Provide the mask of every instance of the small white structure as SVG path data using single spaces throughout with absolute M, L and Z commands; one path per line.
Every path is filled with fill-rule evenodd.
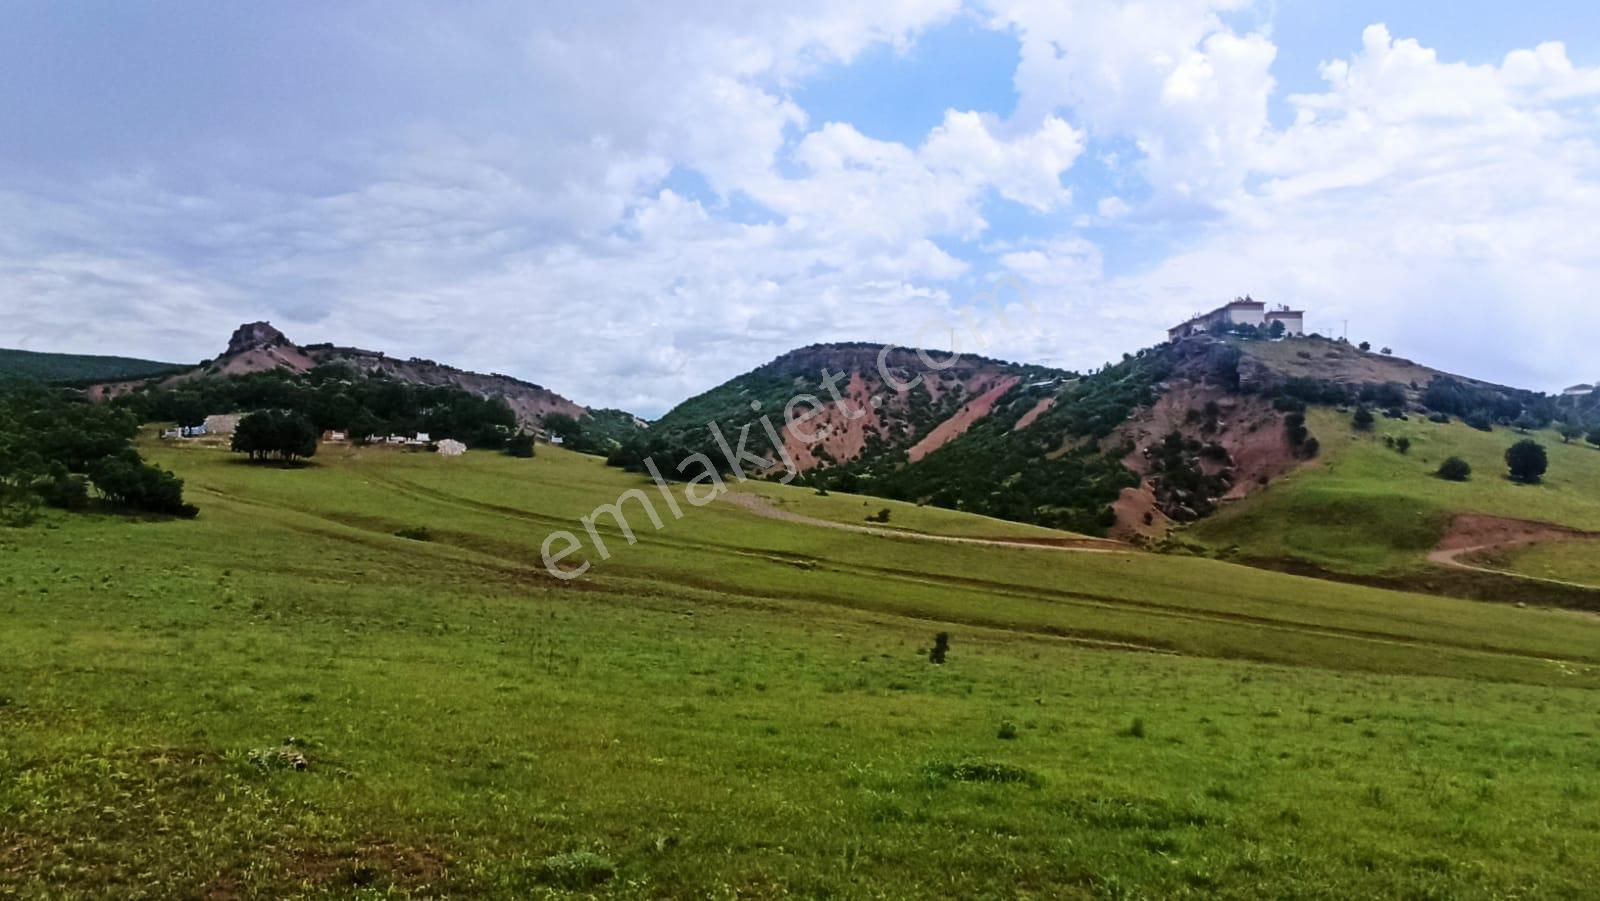
M 425 444 L 430 443 L 430 434 L 426 432 L 418 432 L 415 437 L 416 443 Z
M 1583 397 L 1591 395 L 1595 393 L 1597 389 L 1595 385 L 1585 384 L 1580 384 L 1568 388 L 1563 391 L 1563 396 L 1570 397 Z
M 441 455 L 448 457 L 455 457 L 463 455 L 467 449 L 463 443 L 454 439 L 443 439 L 436 444 L 436 452 Z
M 234 433 L 241 418 L 241 414 L 219 414 L 207 416 L 202 426 L 203 431 L 198 434 L 230 435 Z
M 556 434 L 551 434 L 548 439 L 548 443 L 554 446 L 559 446 L 564 445 L 564 436 Z

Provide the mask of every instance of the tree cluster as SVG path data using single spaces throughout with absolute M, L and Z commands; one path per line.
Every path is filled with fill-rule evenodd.
M 0 521 L 23 525 L 35 518 L 40 504 L 71 510 L 86 509 L 93 499 L 90 489 L 107 505 L 143 512 L 189 517 L 199 512 L 183 501 L 182 481 L 168 472 L 145 463 L 130 444 L 138 429 L 138 420 L 125 411 L 88 403 L 80 394 L 62 389 L 15 384 L 0 386 Z
M 473 448 L 500 449 L 517 428 L 517 417 L 502 398 L 484 398 L 455 387 L 416 385 L 373 374 L 358 372 L 343 364 L 328 364 L 301 375 L 278 371 L 192 381 L 173 389 L 154 389 L 117 399 L 115 405 L 133 412 L 139 421 L 166 421 L 194 425 L 207 414 L 247 410 L 275 410 L 299 414 L 311 423 L 314 431 L 337 430 L 346 432 L 359 443 L 370 435 L 429 433 L 434 439 L 453 438 Z
M 320 435 L 311 420 L 303 414 L 284 410 L 263 410 L 249 413 L 240 420 L 232 437 L 231 450 L 247 454 L 252 462 L 278 461 L 284 463 L 295 463 L 315 456 Z

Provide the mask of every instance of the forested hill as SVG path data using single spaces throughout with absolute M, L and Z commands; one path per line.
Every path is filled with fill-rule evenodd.
M 1159 539 L 1174 526 L 1208 517 L 1225 503 L 1250 495 L 1320 456 L 1321 440 L 1307 424 L 1308 407 L 1367 409 L 1376 417 L 1454 417 L 1480 428 L 1536 429 L 1590 415 L 1546 396 L 1439 372 L 1400 357 L 1317 336 L 1274 340 L 1256 332 L 1188 339 L 1147 349 L 1090 373 L 1074 373 L 972 357 L 942 371 L 931 369 L 915 352 L 865 344 L 819 345 L 798 350 L 681 404 L 612 458 L 613 464 L 638 469 L 649 455 L 665 468 L 696 450 L 717 459 L 705 427 L 714 421 L 728 436 L 751 424 L 755 452 L 779 456 L 758 422 L 765 416 L 781 428 L 788 402 L 807 395 L 822 400 L 822 409 L 800 431 L 782 431 L 785 453 L 805 483 L 820 489 L 858 492 L 1079 531 Z
M 15 380 L 50 383 L 85 384 L 102 381 L 145 378 L 176 373 L 185 369 L 183 365 L 123 357 L 36 352 L 13 349 L 0 349 L 0 380 Z

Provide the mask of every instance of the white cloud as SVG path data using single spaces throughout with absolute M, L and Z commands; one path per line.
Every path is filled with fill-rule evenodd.
M 1455 63 L 1378 25 L 1366 30 L 1359 52 L 1322 66 L 1323 90 L 1285 98 L 1292 118 L 1278 128 L 1267 117 L 1276 66 L 1313 70 L 1313 60 L 1279 60 L 1268 29 L 1240 26 L 1246 0 L 982 0 L 982 20 L 1017 36 L 1016 111 L 951 109 L 918 140 L 882 140 L 873 122 L 819 121 L 797 88 L 878 46 L 906 52 L 925 30 L 963 14 L 952 0 L 862 5 L 837 1 L 800 9 L 780 3 L 542 7 L 488 3 L 451 16 L 399 2 L 381 24 L 353 15 L 327 23 L 347 83 L 328 82 L 327 95 L 291 93 L 271 121 L 327 126 L 310 144 L 293 128 L 195 136 L 163 155 L 142 145 L 69 165 L 0 157 L 0 296 L 10 333 L 41 347 L 187 358 L 212 354 L 236 322 L 268 316 L 299 340 L 337 340 L 528 376 L 582 401 L 654 412 L 794 346 L 825 340 L 912 340 L 930 315 L 959 322 L 958 309 L 1000 275 L 1022 279 L 1040 312 L 1023 327 L 998 330 L 991 354 L 1086 367 L 1159 339 L 1166 321 L 1240 292 L 1309 306 L 1313 325 L 1330 331 L 1347 317 L 1359 335 L 1473 373 L 1551 385 L 1583 376 L 1584 343 L 1600 324 L 1587 288 L 1600 277 L 1600 258 L 1584 238 L 1600 210 L 1596 115 L 1600 70 L 1574 64 L 1558 42 L 1510 52 L 1495 66 Z M 232 101 L 255 114 L 258 85 L 290 80 L 268 46 Z M 1085 184 L 1092 209 L 1074 201 L 1084 155 L 1111 183 Z M 995 228 L 996 197 L 1031 217 Z M 202 96 L 219 122 L 228 104 Z

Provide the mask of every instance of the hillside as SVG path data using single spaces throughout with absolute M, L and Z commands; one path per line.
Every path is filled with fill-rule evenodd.
M 185 369 L 182 365 L 122 357 L 38 352 L 0 348 L 0 380 L 11 379 L 40 382 L 74 384 L 126 379 L 139 379 L 176 373 Z
M 970 357 L 942 372 L 931 372 L 915 352 L 895 349 L 885 356 L 887 380 L 878 363 L 881 345 L 821 345 L 800 349 L 682 404 L 653 426 L 652 441 L 613 461 L 632 466 L 647 452 L 672 461 L 696 450 L 716 459 L 705 426 L 714 421 L 728 436 L 749 425 L 753 445 L 774 461 L 792 460 L 803 484 L 826 491 L 850 491 L 1077 531 L 1160 543 L 1185 525 L 1203 521 L 1307 467 L 1315 469 L 1324 450 L 1322 433 L 1341 434 L 1325 411 L 1362 405 L 1396 415 L 1460 417 L 1482 426 L 1537 428 L 1563 416 L 1581 418 L 1592 413 L 1539 394 L 1436 371 L 1410 360 L 1312 336 L 1275 341 L 1239 336 L 1200 336 L 1151 348 L 1091 374 L 1078 374 Z M 823 410 L 782 433 L 783 454 L 777 453 L 760 428 L 763 417 L 780 426 L 787 403 L 806 394 L 821 399 Z M 1271 558 L 1277 550 L 1245 540 L 1247 551 Z M 1215 546 L 1203 528 L 1197 541 Z M 807 417 L 811 405 L 792 408 Z
M 1520 431 L 1502 427 L 1486 432 L 1458 422 L 1437 423 L 1416 415 L 1403 420 L 1380 418 L 1371 432 L 1355 430 L 1348 413 L 1327 409 L 1313 411 L 1308 424 L 1322 438 L 1323 454 L 1320 463 L 1293 474 L 1251 500 L 1228 508 L 1183 537 L 1212 549 L 1266 562 L 1302 563 L 1335 573 L 1403 578 L 1436 568 L 1429 556 L 1454 533 L 1472 527 L 1482 535 L 1462 546 L 1503 544 L 1503 550 L 1572 543 L 1589 533 L 1600 534 L 1600 448 L 1580 440 L 1568 442 L 1553 430 Z M 1528 438 L 1546 446 L 1551 467 L 1539 485 L 1522 485 L 1509 480 L 1503 454 L 1510 445 Z M 1460 457 L 1472 465 L 1473 477 L 1463 484 L 1437 478 L 1439 465 L 1448 457 Z M 1567 569 L 1547 562 L 1526 574 L 1560 579 Z M 1388 443 L 1402 438 L 1410 443 L 1404 454 Z M 1583 565 L 1574 559 L 1571 570 L 1581 575 Z M 1501 521 L 1486 530 L 1484 518 Z M 1532 531 L 1518 524 L 1546 525 Z
M 1295 577 L 1206 559 L 966 544 L 845 532 L 759 516 L 732 502 L 692 508 L 657 531 L 634 512 L 635 545 L 604 519 L 609 560 L 584 547 L 585 576 L 558 582 L 539 563 L 542 540 L 642 482 L 590 458 L 550 448 L 531 461 L 474 451 L 455 459 L 370 448 L 335 449 L 304 470 L 240 466 L 221 450 L 150 443 L 145 451 L 189 484 L 199 519 L 132 524 L 122 517 L 57 516 L 49 529 L 0 530 L 7 612 L 0 649 L 0 897 L 238 897 L 855 896 L 869 879 L 904 897 L 1584 897 L 1599 861 L 1590 800 L 1600 795 L 1590 730 L 1600 672 L 1600 621 L 1586 614 L 1465 602 Z M 924 509 L 916 527 L 942 536 L 1028 535 L 957 512 Z M 773 494 L 855 505 L 879 502 L 787 487 Z M 951 636 L 947 661 L 931 666 L 927 652 L 939 632 Z
M 93 385 L 88 391 L 93 399 L 110 399 L 149 389 L 179 389 L 198 380 L 215 379 L 275 371 L 300 377 L 319 367 L 347 367 L 357 375 L 384 379 L 406 385 L 455 388 L 481 398 L 505 400 L 522 428 L 539 428 L 546 417 L 557 414 L 580 420 L 590 414 L 589 409 L 537 384 L 501 374 L 480 374 L 427 360 L 392 358 L 381 352 L 325 344 L 297 345 L 266 321 L 241 325 L 232 335 L 223 354 L 186 371 L 156 379 L 123 380 Z

